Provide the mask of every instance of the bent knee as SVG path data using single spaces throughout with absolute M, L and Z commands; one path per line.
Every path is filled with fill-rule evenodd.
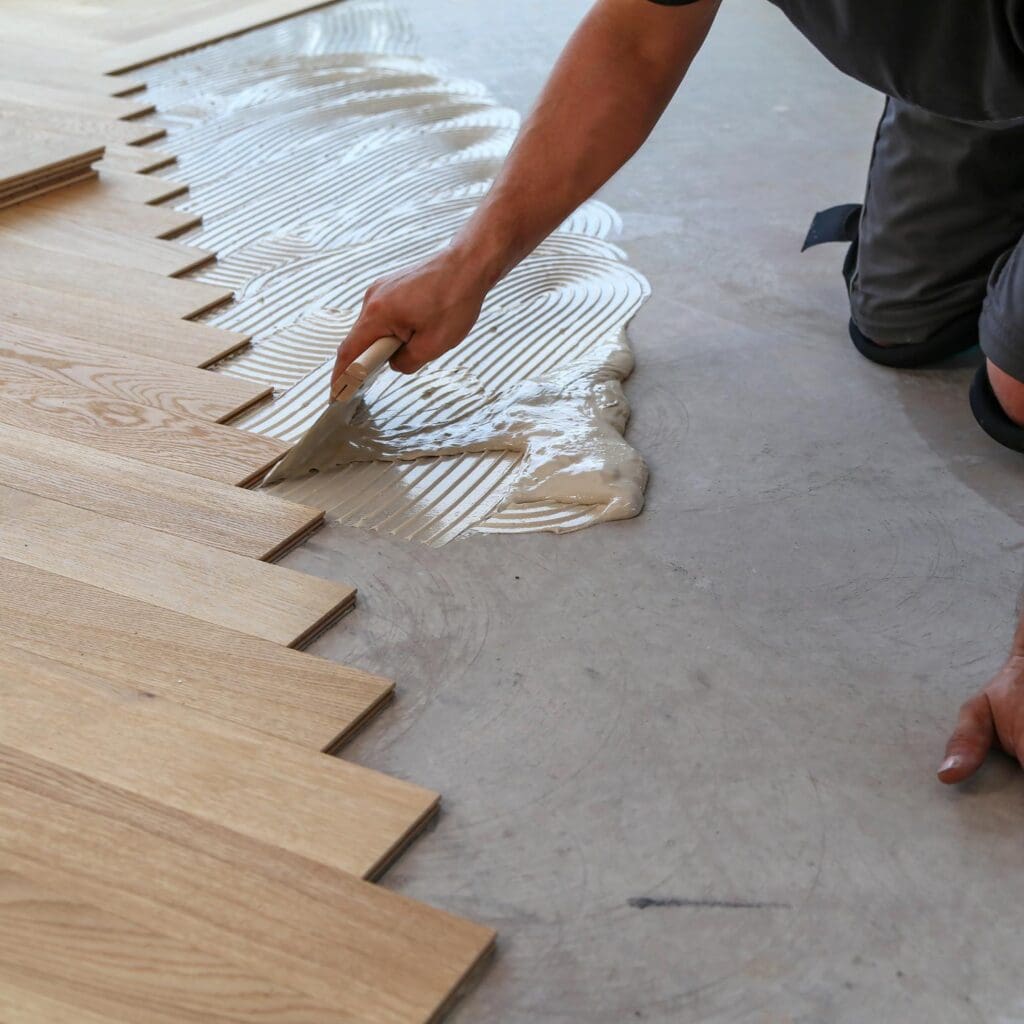
M 1003 410 L 1010 419 L 1019 426 L 1024 427 L 1024 383 L 1004 371 L 995 365 L 989 358 L 987 364 L 987 371 L 992 390 Z

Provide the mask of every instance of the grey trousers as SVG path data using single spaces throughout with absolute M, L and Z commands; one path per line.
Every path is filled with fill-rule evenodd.
M 985 127 L 945 119 L 890 98 L 881 119 L 876 136 L 861 219 L 857 266 L 850 283 L 851 316 L 864 335 L 889 344 L 919 343 L 956 318 L 977 309 L 981 350 L 1000 368 L 1020 381 L 1024 376 L 1024 126 Z

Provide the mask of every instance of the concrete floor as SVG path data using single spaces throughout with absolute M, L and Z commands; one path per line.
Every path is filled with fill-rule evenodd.
M 707 47 L 647 149 L 601 193 L 624 214 L 630 259 L 652 280 L 653 296 L 630 329 L 639 367 L 627 389 L 635 410 L 629 436 L 652 466 L 648 505 L 640 519 L 565 536 L 477 537 L 434 550 L 349 528 L 328 528 L 287 560 L 298 568 L 359 584 L 360 608 L 313 650 L 395 676 L 401 699 L 347 749 L 349 758 L 441 790 L 446 809 L 437 826 L 401 859 L 384 884 L 497 927 L 501 948 L 489 972 L 452 1015 L 459 1024 L 767 1022 L 1007 1022 L 1024 1020 L 1024 984 L 1019 979 L 1020 830 L 1024 821 L 1024 781 L 1005 758 L 959 791 L 941 788 L 933 774 L 959 703 L 998 666 L 1010 636 L 1021 567 L 1021 463 L 976 428 L 966 402 L 970 367 L 898 374 L 866 363 L 846 340 L 840 247 L 798 253 L 810 214 L 826 204 L 859 199 L 879 99 L 831 70 L 767 3 L 728 0 Z M 586 0 L 418 0 L 409 7 L 426 55 L 446 59 L 457 72 L 486 81 L 501 101 L 525 110 Z

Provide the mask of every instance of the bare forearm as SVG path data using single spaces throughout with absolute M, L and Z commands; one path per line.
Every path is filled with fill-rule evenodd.
M 680 83 L 707 34 L 719 0 L 706 0 L 684 7 L 662 7 L 644 0 L 600 0 L 577 29 L 557 62 L 502 171 L 479 209 L 453 242 L 452 249 L 484 278 L 483 287 L 489 287 L 524 257 L 633 155 L 649 134 Z

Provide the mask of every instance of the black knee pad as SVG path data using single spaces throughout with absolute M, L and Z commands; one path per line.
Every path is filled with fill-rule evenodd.
M 979 307 L 964 314 L 942 327 L 923 342 L 909 344 L 886 346 L 879 345 L 864 335 L 851 318 L 849 322 L 849 334 L 859 353 L 875 363 L 893 368 L 915 368 L 939 362 L 971 348 L 978 343 L 978 320 L 981 312 Z
M 986 365 L 983 364 L 978 370 L 973 380 L 969 394 L 971 409 L 978 423 L 989 436 L 1003 446 L 1018 452 L 1024 452 L 1024 427 L 1019 426 L 1010 419 L 1001 406 L 991 386 Z
M 923 342 L 888 346 L 880 345 L 862 333 L 851 317 L 849 324 L 849 335 L 855 347 L 862 356 L 878 364 L 893 368 L 914 368 L 941 361 L 973 347 L 978 341 L 978 321 L 981 311 L 980 306 L 963 314 L 941 328 Z M 862 207 L 858 204 L 846 204 L 821 211 L 814 216 L 802 250 L 827 242 L 844 241 L 850 243 L 842 270 L 848 292 L 857 264 L 860 218 Z

